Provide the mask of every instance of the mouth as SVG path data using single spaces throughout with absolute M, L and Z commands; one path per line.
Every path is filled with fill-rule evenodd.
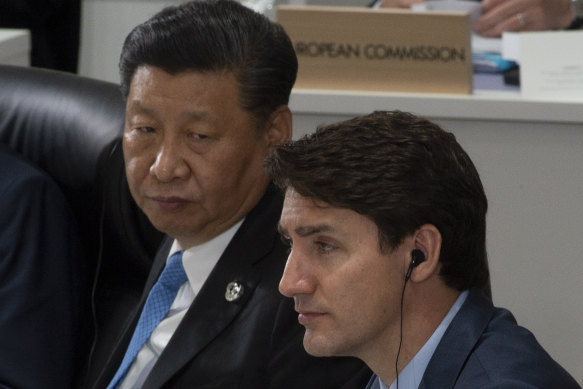
M 299 309 L 295 309 L 298 313 L 298 322 L 302 325 L 306 326 L 311 324 L 315 321 L 321 317 L 325 315 L 325 313 L 315 311 L 311 311 Z
M 167 196 L 155 196 L 150 198 L 157 206 L 163 210 L 168 211 L 179 210 L 191 202 L 181 197 L 170 196 L 166 197 Z

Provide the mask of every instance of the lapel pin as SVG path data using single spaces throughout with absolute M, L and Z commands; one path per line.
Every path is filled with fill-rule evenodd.
M 237 300 L 242 296 L 244 292 L 244 288 L 242 284 L 240 282 L 236 281 L 232 281 L 227 285 L 225 295 L 225 299 L 229 302 L 233 302 Z

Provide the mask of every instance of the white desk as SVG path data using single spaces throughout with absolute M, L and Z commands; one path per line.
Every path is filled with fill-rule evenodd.
M 442 95 L 294 90 L 290 104 L 294 117 L 294 137 L 313 131 L 319 124 L 330 123 L 379 110 L 399 109 L 427 117 L 454 133 L 473 160 L 481 176 L 489 201 L 487 245 L 492 276 L 493 297 L 495 304 L 509 308 L 515 315 L 519 323 L 532 330 L 541 344 L 583 385 L 583 333 L 580 326 L 583 321 L 583 194 L 583 102 L 527 101 L 517 91 L 509 92 L 478 90 L 472 95 Z
M 26 66 L 30 66 L 30 34 L 28 30 L 20 29 L 0 29 L 0 63 L 9 65 Z

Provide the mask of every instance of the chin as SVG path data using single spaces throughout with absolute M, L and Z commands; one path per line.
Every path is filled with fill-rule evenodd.
M 197 228 L 187 224 L 184 221 L 171 216 L 169 217 L 161 217 L 158 215 L 151 217 L 147 215 L 149 220 L 156 229 L 168 235 L 173 238 L 178 239 L 179 237 L 188 236 L 194 235 L 193 231 L 197 231 Z
M 314 336 L 309 334 L 306 332 L 303 342 L 304 348 L 308 354 L 317 357 L 325 357 L 338 356 L 335 352 L 336 347 L 327 339 L 320 337 L 315 338 Z

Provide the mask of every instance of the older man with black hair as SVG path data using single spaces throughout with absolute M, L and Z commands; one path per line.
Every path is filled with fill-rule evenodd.
M 233 1 L 193 1 L 163 10 L 133 30 L 124 43 L 120 64 L 122 92 L 127 101 L 123 149 L 129 188 L 133 198 L 155 227 L 168 235 L 154 262 L 140 305 L 129 317 L 128 324 L 93 388 L 274 388 L 361 388 L 367 368 L 359 361 L 351 358 L 319 360 L 308 355 L 302 348 L 302 328 L 294 319 L 293 304 L 278 293 L 277 287 L 286 259 L 286 250 L 279 237 L 276 229 L 282 206 L 282 194 L 272 185 L 263 167 L 263 161 L 270 149 L 291 138 L 291 114 L 287 104 L 297 71 L 297 60 L 289 38 L 281 26 Z M 93 361 L 94 369 L 102 366 L 101 361 Z

